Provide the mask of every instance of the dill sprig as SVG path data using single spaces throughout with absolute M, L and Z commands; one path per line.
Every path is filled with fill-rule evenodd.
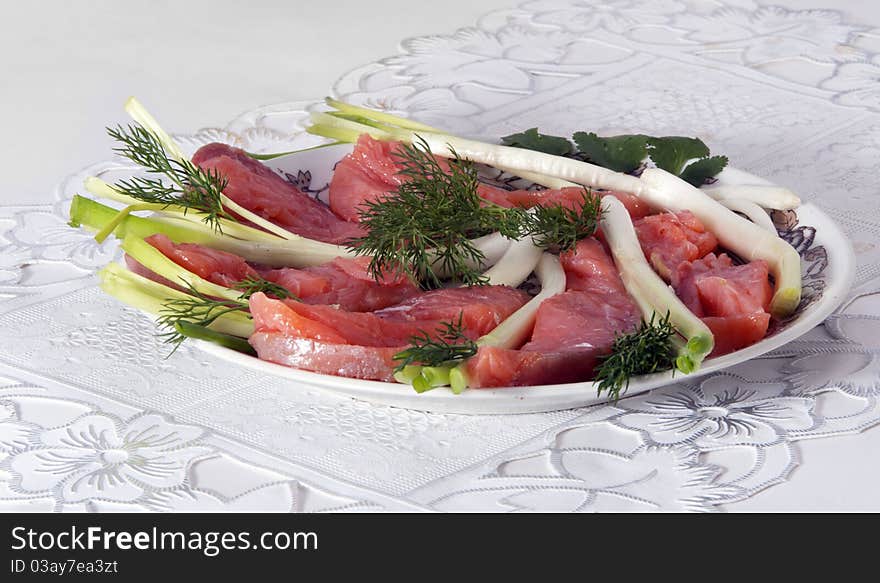
M 430 289 L 440 286 L 439 273 L 445 273 L 454 281 L 469 285 L 478 285 L 486 282 L 479 269 L 486 256 L 469 239 L 501 228 L 512 236 L 520 235 L 522 229 L 514 214 L 492 205 L 485 207 L 477 192 L 479 182 L 475 164 L 460 158 L 455 152 L 446 169 L 430 152 L 427 143 L 420 137 L 412 144 L 402 144 L 395 154 L 401 165 L 400 174 L 403 180 L 397 191 L 363 205 L 360 215 L 360 223 L 367 231 L 366 235 L 348 242 L 357 254 L 370 256 L 369 272 L 378 280 L 387 272 L 411 276 Z
M 122 180 L 112 187 L 120 193 L 144 202 L 169 206 L 173 205 L 183 207 L 184 211 L 194 210 L 205 214 L 204 222 L 214 228 L 218 233 L 222 232 L 220 218 L 232 219 L 224 209 L 222 203 L 222 192 L 228 184 L 228 179 L 215 170 L 203 170 L 186 159 L 180 160 L 168 156 L 159 138 L 143 126 L 136 124 L 126 127 L 107 128 L 108 134 L 121 145 L 113 150 L 146 169 L 149 173 L 162 175 L 172 182 L 168 184 L 159 179 L 148 177 L 134 177 Z
M 182 334 L 176 325 L 181 322 L 207 327 L 224 315 L 234 312 L 247 311 L 247 302 L 242 300 L 217 299 L 205 295 L 188 282 L 183 281 L 190 297 L 170 300 L 164 303 L 156 324 L 169 330 L 159 335 L 165 343 L 173 345 L 172 354 L 188 336 Z
M 630 378 L 637 375 L 654 373 L 675 368 L 675 352 L 672 340 L 676 332 L 669 320 L 669 312 L 655 323 L 655 313 L 648 322 L 642 321 L 640 327 L 635 331 L 617 336 L 613 344 L 611 353 L 605 357 L 596 369 L 595 381 L 598 382 L 598 395 L 605 391 L 615 402 L 620 396 L 621 390 L 625 391 L 628 387 Z
M 596 230 L 601 214 L 600 197 L 595 195 L 588 189 L 583 189 L 581 201 L 576 208 L 570 208 L 557 205 L 545 205 L 539 204 L 533 207 L 528 225 L 528 232 L 533 238 L 536 244 L 542 247 L 564 251 L 574 248 L 579 240 L 593 235 Z
M 463 361 L 477 354 L 478 347 L 476 343 L 465 335 L 463 331 L 462 321 L 463 313 L 460 313 L 457 322 L 442 322 L 432 335 L 425 331 L 421 332 L 409 339 L 410 347 L 394 355 L 393 359 L 401 362 L 395 367 L 395 372 L 403 370 L 407 366 L 416 365 L 434 367 Z
M 254 293 L 262 292 L 280 299 L 299 299 L 283 287 L 257 276 L 251 276 L 235 284 L 233 288 L 242 292 L 238 299 L 221 299 L 208 296 L 198 290 L 189 282 L 181 278 L 189 297 L 169 300 L 164 304 L 156 323 L 161 327 L 169 330 L 159 335 L 165 343 L 174 345 L 173 353 L 186 338 L 192 336 L 183 332 L 181 324 L 190 324 L 206 328 L 222 316 L 234 312 L 248 312 L 248 300 Z
M 479 270 L 486 256 L 472 242 L 473 238 L 495 231 L 512 240 L 531 235 L 537 245 L 557 250 L 571 249 L 579 239 L 594 234 L 600 213 L 599 197 L 585 190 L 581 204 L 572 209 L 553 205 L 538 205 L 535 209 L 506 208 L 482 199 L 478 193 L 479 180 L 476 167 L 472 162 L 460 158 L 454 150 L 448 164 L 440 164 L 422 138 L 417 137 L 412 144 L 402 144 L 395 154 L 401 165 L 399 172 L 403 180 L 397 191 L 362 205 L 359 222 L 367 230 L 367 235 L 347 242 L 357 254 L 370 256 L 369 273 L 379 281 L 387 272 L 411 276 L 429 290 L 441 286 L 439 273 L 465 285 L 481 285 L 487 281 Z
M 240 298 L 247 301 L 254 293 L 261 292 L 279 299 L 293 299 L 299 301 L 299 298 L 281 285 L 271 282 L 259 276 L 250 276 L 238 282 L 234 285 L 234 289 L 242 292 Z

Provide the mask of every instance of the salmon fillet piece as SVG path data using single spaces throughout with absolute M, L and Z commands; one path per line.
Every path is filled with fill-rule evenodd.
M 612 260 L 598 240 L 589 238 L 580 241 L 575 249 L 559 256 L 567 278 L 567 292 L 546 299 L 539 308 L 530 340 L 519 349 L 506 349 L 493 347 L 480 347 L 477 355 L 468 361 L 466 368 L 471 387 L 523 386 L 571 382 L 589 380 L 600 357 L 608 353 L 616 336 L 634 330 L 641 318 L 641 312 L 626 292 Z
M 200 148 L 193 157 L 192 162 L 203 169 L 216 171 L 229 181 L 223 193 L 238 204 L 267 220 L 292 232 L 314 240 L 337 244 L 342 244 L 351 239 L 362 236 L 364 232 L 361 228 L 335 215 L 327 205 L 304 193 L 263 164 L 247 155 L 243 150 L 223 144 L 213 143 Z
M 395 363 L 391 357 L 408 346 L 412 336 L 424 333 L 436 338 L 442 322 L 457 321 L 460 314 L 464 334 L 473 340 L 489 332 L 500 322 L 525 303 L 528 297 L 524 292 L 501 286 L 436 290 L 416 296 L 396 306 L 371 313 L 346 312 L 329 306 L 307 305 L 299 302 L 274 300 L 258 292 L 250 298 L 250 311 L 254 318 L 255 330 L 249 341 L 261 359 L 316 372 L 374 380 L 392 380 Z

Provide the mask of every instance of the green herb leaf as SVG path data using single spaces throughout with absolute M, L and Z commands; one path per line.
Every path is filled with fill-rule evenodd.
M 503 145 L 527 149 L 546 153 L 554 155 L 566 155 L 572 153 L 572 145 L 570 141 L 563 137 L 548 135 L 539 133 L 537 128 L 532 128 L 523 132 L 510 135 L 500 138 Z
M 246 300 L 250 298 L 254 293 L 261 292 L 279 299 L 294 299 L 300 301 L 297 297 L 284 287 L 269 281 L 259 276 L 249 276 L 243 280 L 236 283 L 233 288 L 242 292 L 241 299 Z
M 652 161 L 660 168 L 677 176 L 680 175 L 685 164 L 689 159 L 702 158 L 709 155 L 709 149 L 703 141 L 698 138 L 675 136 L 658 137 L 648 139 L 649 153 Z
M 486 281 L 479 268 L 486 257 L 469 239 L 499 229 L 507 236 L 516 236 L 522 231 L 523 212 L 507 212 L 496 205 L 486 205 L 477 193 L 479 183 L 476 169 L 472 163 L 456 156 L 446 165 L 441 165 L 429 151 L 427 144 L 419 138 L 414 145 L 402 144 L 396 154 L 403 168 L 398 172 L 404 179 L 398 190 L 377 200 L 364 203 L 360 215 L 361 225 L 367 229 L 367 235 L 348 242 L 357 254 L 370 256 L 369 271 L 377 281 L 383 279 L 386 273 L 404 274 L 414 278 L 427 288 L 437 288 L 441 283 L 437 273 L 446 273 L 455 281 L 468 285 L 480 285 Z
M 574 153 L 591 163 L 620 172 L 631 173 L 639 169 L 647 156 L 657 166 L 684 179 L 698 187 L 719 173 L 727 165 L 727 159 L 722 156 L 709 157 L 709 149 L 703 141 L 697 138 L 678 136 L 655 137 L 641 134 L 632 134 L 601 137 L 592 132 L 577 132 L 572 136 L 578 150 Z M 536 127 L 502 138 L 502 144 L 558 155 L 572 155 L 572 143 L 562 137 L 540 134 Z M 696 161 L 685 166 L 690 159 Z
M 159 336 L 165 342 L 174 346 L 171 355 L 187 337 L 177 326 L 180 322 L 195 324 L 203 327 L 207 327 L 223 315 L 239 311 L 247 311 L 247 302 L 243 300 L 229 300 L 212 298 L 199 291 L 190 283 L 185 280 L 181 279 L 182 283 L 190 297 L 170 300 L 164 304 L 157 320 L 158 326 L 170 329 Z
M 435 331 L 433 335 L 423 331 L 410 339 L 410 347 L 394 355 L 393 359 L 401 362 L 395 367 L 395 372 L 401 371 L 406 367 L 414 365 L 433 367 L 457 363 L 476 355 L 478 348 L 476 343 L 464 334 L 462 324 L 463 313 L 460 314 L 457 322 L 444 322 Z
M 485 233 L 496 231 L 506 238 L 513 239 L 518 239 L 529 232 L 532 219 L 526 208 L 517 207 L 507 208 L 482 199 L 480 231 Z
M 257 276 L 251 276 L 235 284 L 233 288 L 243 293 L 235 300 L 213 298 L 197 290 L 191 283 L 181 279 L 183 286 L 190 297 L 170 300 L 164 304 L 157 320 L 158 325 L 169 330 L 159 335 L 165 342 L 173 345 L 172 354 L 187 337 L 197 337 L 198 329 L 192 326 L 206 328 L 223 315 L 234 312 L 248 312 L 248 300 L 254 293 L 262 292 L 280 299 L 299 299 L 281 286 Z
M 612 346 L 611 354 L 604 358 L 597 368 L 595 380 L 598 384 L 598 395 L 605 391 L 615 401 L 619 398 L 621 391 L 625 391 L 632 376 L 675 369 L 675 352 L 672 340 L 675 333 L 667 315 L 655 323 L 654 315 L 648 323 L 643 320 L 639 328 L 633 332 L 617 336 Z
M 713 156 L 697 160 L 686 166 L 680 177 L 694 186 L 699 187 L 718 174 L 727 166 L 728 160 L 726 156 Z
M 201 169 L 188 161 L 169 158 L 160 141 L 152 132 L 139 125 L 130 125 L 127 127 L 107 128 L 108 134 L 121 144 L 114 151 L 146 169 L 150 173 L 163 175 L 172 182 L 168 185 L 156 178 L 135 177 L 118 182 L 113 188 L 123 194 L 144 202 L 168 205 L 175 205 L 205 213 L 204 222 L 212 226 L 217 232 L 221 232 L 220 218 L 233 219 L 223 208 L 221 200 L 222 191 L 227 187 L 228 180 L 216 171 Z
M 600 197 L 593 194 L 590 190 L 584 189 L 580 205 L 575 208 L 569 208 L 556 205 L 550 206 L 538 205 L 533 208 L 530 218 L 528 230 L 535 243 L 542 247 L 563 251 L 573 249 L 579 240 L 590 236 L 595 233 L 601 213 Z
M 572 136 L 579 150 L 590 163 L 621 172 L 632 172 L 639 168 L 646 156 L 649 137 L 641 134 L 600 137 L 593 133 L 577 132 Z

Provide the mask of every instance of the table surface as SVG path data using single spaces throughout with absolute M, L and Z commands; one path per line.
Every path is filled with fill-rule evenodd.
M 52 204 L 58 183 L 66 176 L 90 164 L 108 158 L 110 143 L 102 128 L 125 120 L 120 105 L 128 95 L 137 95 L 175 133 L 190 134 L 203 127 L 222 126 L 242 113 L 267 104 L 314 100 L 330 92 L 334 82 L 346 72 L 399 53 L 399 44 L 404 38 L 446 34 L 475 23 L 484 13 L 511 7 L 511 0 L 452 1 L 414 4 L 408 0 L 338 1 L 330 7 L 321 3 L 253 1 L 248 3 L 215 1 L 167 2 L 112 1 L 15 3 L 0 21 L 0 126 L 5 134 L 0 144 L 0 205 L 15 206 Z M 783 482 L 722 507 L 730 511 L 880 511 L 880 465 L 872 462 L 880 451 L 880 427 L 858 433 L 796 442 L 799 465 Z M 773 4 L 796 10 L 825 9 L 837 11 L 839 22 L 880 28 L 880 4 L 855 0 L 776 0 Z M 758 10 L 751 1 L 740 0 L 726 4 Z M 814 18 L 825 23 L 828 12 L 815 12 Z M 2 346 L 2 351 L 16 351 L 16 346 Z

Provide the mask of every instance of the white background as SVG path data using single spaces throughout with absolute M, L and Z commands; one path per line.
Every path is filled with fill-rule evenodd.
M 222 126 L 242 112 L 267 104 L 316 98 L 328 94 L 335 79 L 351 69 L 396 54 L 400 41 L 408 37 L 445 33 L 473 24 L 485 12 L 514 5 L 511 0 L 444 0 L 440 2 L 389 0 L 315 2 L 231 1 L 100 1 L 8 2 L 0 24 L 0 204 L 46 203 L 52 200 L 54 186 L 67 174 L 109 155 L 110 142 L 103 128 L 125 120 L 120 108 L 126 96 L 137 95 L 171 132 L 190 133 L 204 126 Z M 869 510 L 880 511 L 880 497 L 875 489 L 880 480 L 880 428 L 862 434 L 799 443 L 803 463 L 789 481 L 728 508 L 732 510 Z M 772 3 L 792 8 L 827 8 L 842 11 L 849 20 L 880 27 L 880 3 L 872 0 L 778 0 Z

